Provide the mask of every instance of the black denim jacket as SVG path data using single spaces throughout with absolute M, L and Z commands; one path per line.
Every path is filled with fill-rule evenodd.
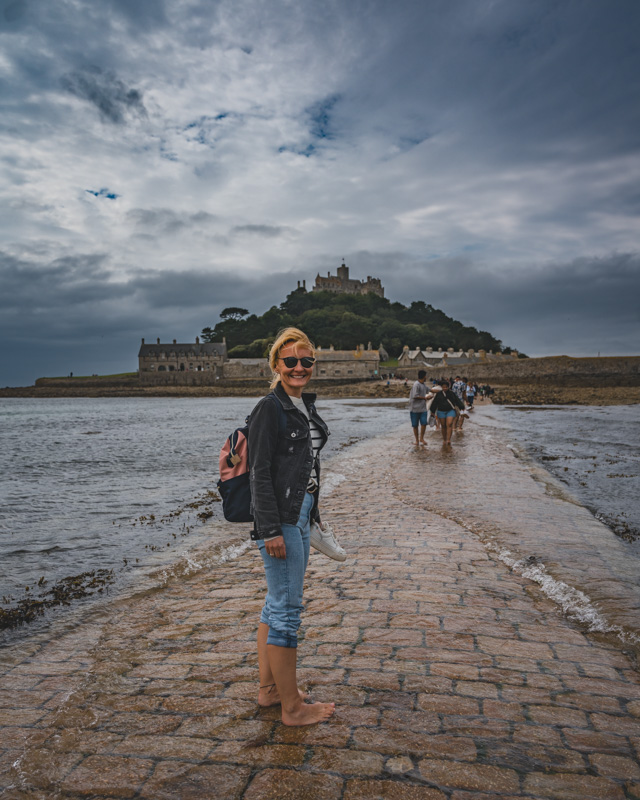
M 281 535 L 281 524 L 297 524 L 313 465 L 310 432 L 308 420 L 295 406 L 279 382 L 272 393 L 258 402 L 249 419 L 248 448 L 254 529 L 250 537 L 255 540 Z M 316 394 L 303 392 L 302 397 L 312 419 L 323 434 L 322 448 L 326 443 L 329 433 L 327 426 L 317 413 L 315 406 Z M 286 429 L 280 430 L 278 410 L 274 402 L 279 402 L 286 415 Z M 315 492 L 311 520 L 319 521 L 318 506 L 318 492 Z M 320 477 L 320 465 L 318 464 L 318 481 Z

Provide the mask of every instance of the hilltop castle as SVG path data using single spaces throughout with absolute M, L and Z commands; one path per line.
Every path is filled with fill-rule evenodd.
M 384 290 L 379 279 L 368 276 L 366 281 L 349 278 L 349 268 L 343 263 L 337 270 L 336 276 L 332 276 L 329 271 L 326 278 L 317 274 L 313 291 L 327 291 L 335 293 L 358 294 L 363 294 L 372 293 L 384 298 Z

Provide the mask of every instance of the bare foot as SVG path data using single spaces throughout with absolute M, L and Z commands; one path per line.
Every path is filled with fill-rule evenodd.
M 298 708 L 291 712 L 282 711 L 282 724 L 289 726 L 301 726 L 317 724 L 328 720 L 333 714 L 335 710 L 335 703 L 318 703 L 308 704 L 302 703 Z
M 278 690 L 275 684 L 269 687 L 260 688 L 258 698 L 258 705 L 262 707 L 269 707 L 277 705 L 281 702 Z M 309 698 L 307 694 L 298 688 L 299 695 L 302 702 Z

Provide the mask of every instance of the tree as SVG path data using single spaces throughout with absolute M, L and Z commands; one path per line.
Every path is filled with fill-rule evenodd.
M 221 319 L 226 320 L 231 319 L 235 320 L 239 320 L 243 317 L 248 315 L 249 311 L 246 309 L 238 307 L 229 307 L 222 310 L 220 314 Z

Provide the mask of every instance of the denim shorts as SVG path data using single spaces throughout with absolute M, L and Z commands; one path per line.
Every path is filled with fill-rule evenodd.
M 427 411 L 422 412 L 410 412 L 411 423 L 412 427 L 418 427 L 418 424 L 425 426 L 427 425 Z
M 269 626 L 267 644 L 291 648 L 297 648 L 297 632 L 301 623 L 300 617 L 303 606 L 302 602 L 304 578 L 309 558 L 310 546 L 310 515 L 314 502 L 314 496 L 306 492 L 297 525 L 285 524 L 281 526 L 286 548 L 286 559 L 281 559 L 267 555 L 263 539 L 257 542 L 265 567 L 268 591 L 259 621 Z
M 438 418 L 443 419 L 443 418 L 454 417 L 456 416 L 456 412 L 454 410 L 446 411 L 439 411 L 439 409 L 436 413 Z

